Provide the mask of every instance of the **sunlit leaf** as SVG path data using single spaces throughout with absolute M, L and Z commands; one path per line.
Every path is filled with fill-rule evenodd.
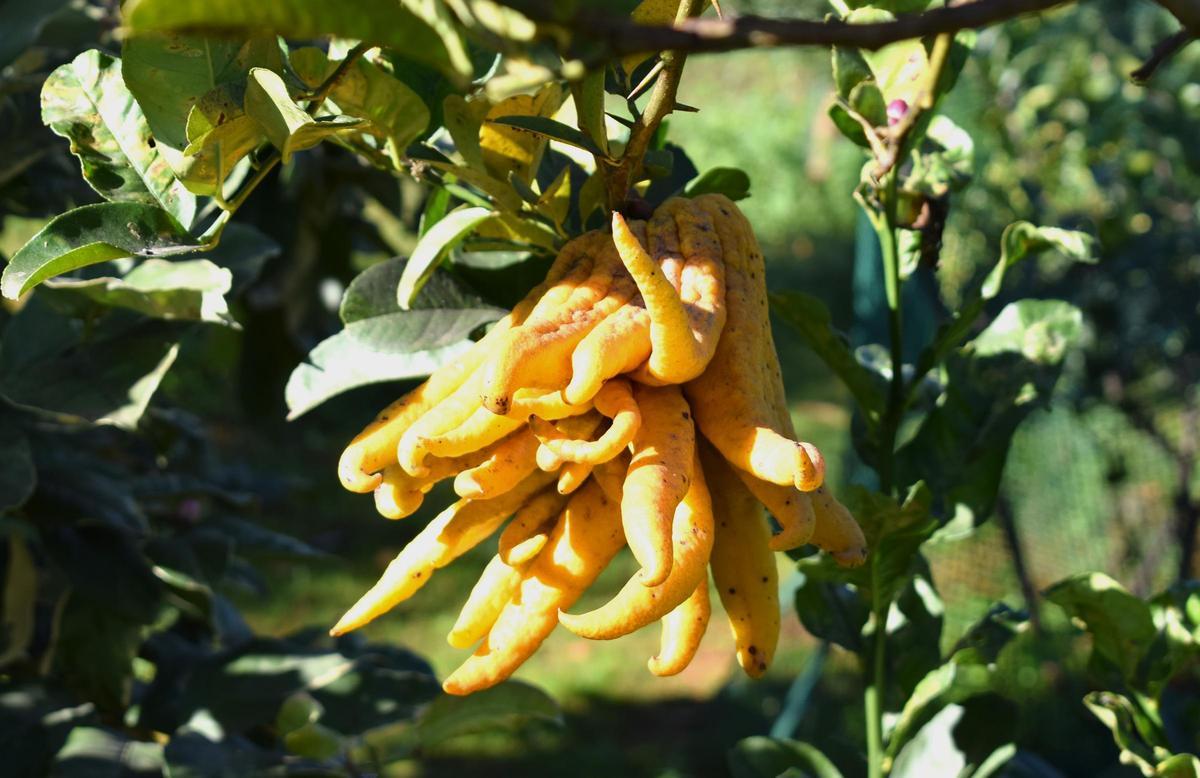
M 255 31 L 269 30 L 289 38 L 312 39 L 329 35 L 359 40 L 393 48 L 463 82 L 471 75 L 472 67 L 466 48 L 454 27 L 448 9 L 416 0 L 342 0 L 333 4 L 322 0 L 281 0 L 269 3 L 244 3 L 237 0 L 137 0 L 125 6 L 125 22 L 131 31 L 193 30 L 215 32 L 234 30 Z
M 161 207 L 183 225 L 189 225 L 195 214 L 195 196 L 181 184 L 150 138 L 150 127 L 137 102 L 122 80 L 121 61 L 97 50 L 89 50 L 55 70 L 47 79 L 42 90 L 42 119 L 54 132 L 71 141 L 71 150 L 80 160 L 84 177 L 99 194 L 112 201 L 138 203 Z
M 980 293 L 987 300 L 999 294 L 1005 272 L 1024 258 L 1046 250 L 1058 251 L 1072 261 L 1088 263 L 1098 262 L 1098 244 L 1094 238 L 1082 232 L 1050 227 L 1038 227 L 1028 222 L 1014 222 L 1006 228 L 1001 238 L 1001 258 L 984 283 Z
M 459 243 L 481 223 L 493 215 L 492 211 L 479 207 L 466 207 L 449 213 L 420 238 L 405 267 L 397 288 L 396 296 L 400 309 L 409 310 L 417 294 L 435 270 L 447 252 Z
M 172 32 L 151 32 L 132 36 L 123 43 L 121 71 L 130 92 L 137 98 L 157 142 L 179 150 L 185 149 L 193 140 L 186 131 L 189 115 L 196 106 L 211 116 L 210 127 L 236 118 L 228 111 L 218 120 L 218 111 L 205 109 L 200 101 L 220 86 L 230 86 L 232 91 L 243 89 L 250 67 L 263 67 L 282 73 L 283 59 L 278 42 L 273 37 L 260 35 L 243 39 L 224 36 L 191 35 Z M 234 111 L 241 112 L 234 102 Z
M 1122 587 L 1119 583 L 1103 573 L 1083 573 L 1056 583 L 1045 591 L 1045 598 L 1063 608 L 1069 616 L 1081 623 L 1093 637 L 1094 652 L 1118 669 L 1127 681 L 1134 680 L 1138 664 L 1154 639 L 1156 631 L 1149 606 Z
M 329 97 L 340 114 L 367 120 L 366 130 L 393 143 L 397 154 L 402 154 L 408 144 L 423 134 L 430 120 L 429 111 L 419 96 L 410 88 L 370 61 L 360 58 L 340 76 Z M 307 47 L 291 52 L 290 62 L 297 75 L 314 89 L 333 73 L 339 63 L 330 60 L 321 49 Z
M 464 697 L 444 695 L 436 699 L 418 721 L 418 735 L 421 746 L 427 748 L 462 735 L 498 730 L 515 731 L 535 721 L 562 725 L 562 715 L 558 706 L 549 695 L 537 688 L 522 682 L 510 680 L 502 684 Z
M 205 259 L 172 262 L 150 258 L 139 264 L 122 277 L 105 277 L 85 279 L 60 279 L 47 281 L 46 287 L 56 293 L 86 299 L 96 305 L 130 309 L 151 317 L 169 320 L 191 320 L 212 322 L 234 327 L 236 323 L 229 312 L 225 296 L 231 290 L 232 272 Z
M 163 747 L 160 743 L 135 741 L 114 730 L 96 727 L 78 727 L 71 732 L 62 748 L 54 757 L 51 773 L 61 778 L 97 778 L 101 776 L 112 776 L 122 778 L 156 778 L 163 773 Z
M 281 76 L 273 71 L 263 68 L 252 68 L 246 90 L 244 106 L 246 113 L 260 125 L 273 145 L 280 150 L 285 164 L 295 152 L 311 148 L 326 139 L 346 131 L 360 129 L 365 125 L 362 120 L 344 116 L 334 116 L 315 119 L 293 101 Z
M 814 778 L 842 778 L 842 774 L 833 763 L 814 746 L 803 742 L 759 736 L 755 736 L 740 740 L 728 754 L 728 762 L 733 778 L 775 778 L 793 769 L 799 770 L 797 774 Z
M 80 207 L 55 217 L 11 258 L 0 279 L 0 290 L 6 298 L 15 299 L 48 278 L 97 263 L 128 256 L 150 257 L 171 255 L 196 250 L 200 245 L 168 212 L 158 207 L 137 203 L 100 203 Z
M 737 168 L 718 167 L 706 171 L 687 186 L 686 196 L 691 198 L 710 193 L 722 194 L 734 201 L 740 200 L 750 196 L 751 183 L 748 174 Z

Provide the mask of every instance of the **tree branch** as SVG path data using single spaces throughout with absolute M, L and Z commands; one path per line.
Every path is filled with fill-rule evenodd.
M 1135 83 L 1143 84 L 1149 80 L 1163 63 L 1195 38 L 1187 29 L 1182 29 L 1159 42 L 1154 48 L 1151 54 L 1142 65 L 1130 73 L 1130 76 Z
M 673 26 L 641 26 L 626 18 L 584 9 L 566 17 L 553 0 L 507 0 L 509 4 L 537 22 L 565 28 L 574 39 L 599 44 L 606 58 L 635 53 L 671 50 L 686 53 L 731 51 L 736 49 L 806 45 L 815 46 L 843 46 L 874 50 L 898 41 L 988 26 L 1027 14 L 1042 12 L 1067 3 L 1073 0 L 981 0 L 898 17 L 895 21 L 855 24 L 839 20 L 821 21 L 765 18 L 751 15 L 680 20 Z M 1197 0 L 1162 0 L 1163 6 L 1192 4 Z
M 677 92 L 686 56 L 686 52 L 667 50 L 662 53 L 662 69 L 645 108 L 634 123 L 620 163 L 608 172 L 606 184 L 608 206 L 610 210 L 620 210 L 626 198 L 630 185 L 634 182 L 642 166 L 642 160 L 662 120 L 675 109 Z M 701 0 L 684 0 L 680 6 L 677 23 L 685 23 L 701 11 L 703 7 Z

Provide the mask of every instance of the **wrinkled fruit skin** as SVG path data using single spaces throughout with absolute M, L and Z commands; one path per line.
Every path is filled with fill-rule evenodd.
M 795 437 L 770 328 L 763 256 L 747 219 L 721 194 L 668 200 L 644 222 L 614 214 L 612 230 L 588 232 L 565 245 L 544 280 L 464 356 L 391 405 L 347 446 L 339 461 L 338 478 L 351 492 L 373 492 L 379 513 L 395 520 L 414 513 L 435 483 L 450 478 L 460 499 L 433 519 L 399 554 L 380 579 L 331 630 L 335 636 L 363 626 L 416 593 L 434 572 L 483 542 L 495 543 L 495 555 L 470 594 L 448 639 L 453 646 L 475 651 L 443 684 L 447 693 L 469 694 L 507 679 L 559 624 L 587 639 L 613 639 L 659 621 L 662 645 L 647 667 L 660 677 L 681 672 L 693 658 L 710 621 L 710 577 L 733 633 L 738 664 L 753 678 L 768 671 L 781 629 L 775 554 L 812 542 L 846 567 L 865 561 L 866 544 L 857 522 L 823 485 L 824 463 L 816 447 Z M 585 614 L 567 612 L 626 545 L 642 568 L 611 601 Z M 764 505 L 782 529 L 772 536 Z

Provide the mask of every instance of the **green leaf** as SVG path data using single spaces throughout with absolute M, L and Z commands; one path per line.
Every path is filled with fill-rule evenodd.
M 797 292 L 783 292 L 770 295 L 770 300 L 773 310 L 796 329 L 810 347 L 842 381 L 872 424 L 877 421 L 884 408 L 884 398 L 877 383 L 854 356 L 845 337 L 833 329 L 831 313 L 821 300 L 808 294 Z
M 312 722 L 285 734 L 283 740 L 285 748 L 291 753 L 310 759 L 321 761 L 332 759 L 343 750 L 343 737 L 335 731 L 316 722 Z
M 1008 225 L 1002 236 L 1001 260 L 990 273 L 982 286 L 981 295 L 984 299 L 991 299 L 998 294 L 1007 270 L 1025 258 L 1046 250 L 1055 250 L 1072 261 L 1093 264 L 1098 262 L 1098 245 L 1095 239 L 1085 233 L 1051 227 L 1038 227 L 1028 222 L 1021 221 Z
M 323 706 L 307 691 L 301 690 L 286 698 L 280 707 L 275 719 L 275 729 L 282 734 L 287 734 L 318 721 L 324 712 Z
M 160 743 L 135 741 L 113 730 L 96 727 L 77 727 L 71 730 L 65 743 L 55 756 L 50 773 L 58 778 L 159 778 L 163 769 L 163 747 Z
M 90 301 L 95 305 L 126 308 L 158 319 L 206 321 L 231 326 L 238 326 L 228 310 L 225 295 L 231 290 L 232 272 L 205 259 L 172 262 L 151 258 L 139 264 L 122 277 L 105 277 L 85 279 L 61 279 L 48 281 L 45 286 L 57 295 L 65 295 Z
M 601 158 L 607 158 L 606 153 L 584 133 L 578 129 L 544 116 L 518 115 L 496 117 L 488 119 L 489 123 L 511 126 L 552 140 L 556 140 L 581 149 Z
M 728 752 L 728 765 L 733 778 L 775 778 L 795 768 L 799 775 L 815 778 L 842 778 L 842 774 L 833 763 L 814 746 L 803 742 L 759 736 L 753 736 L 740 741 Z
M 143 624 L 123 618 L 97 606 L 94 601 L 71 593 L 60 617 L 53 653 L 54 676 L 65 686 L 81 697 L 95 702 L 100 709 L 110 712 L 122 711 L 129 703 L 132 678 L 132 665 L 142 641 Z
M 902 753 L 939 714 L 955 707 L 971 697 L 989 690 L 992 682 L 992 671 L 981 665 L 962 665 L 951 662 L 942 665 L 933 670 L 918 683 L 899 714 L 888 742 L 886 753 L 896 759 L 899 764 Z
M 289 410 L 288 419 L 294 419 L 333 397 L 354 388 L 371 384 L 426 376 L 463 355 L 472 344 L 466 340 L 439 349 L 407 353 L 379 353 L 357 337 L 349 325 L 347 329 L 321 342 L 308 354 L 307 361 L 293 371 L 285 389 L 285 398 Z
M 445 695 L 438 697 L 417 721 L 417 732 L 421 747 L 428 748 L 463 735 L 496 730 L 516 731 L 535 721 L 551 723 L 558 726 L 562 726 L 562 715 L 558 706 L 551 697 L 541 690 L 526 683 L 511 680 L 497 686 L 466 696 Z
M 1055 584 L 1044 592 L 1045 598 L 1063 608 L 1071 618 L 1078 621 L 1092 635 L 1094 652 L 1117 668 L 1127 682 L 1133 681 L 1140 661 L 1154 639 L 1156 631 L 1150 608 L 1147 604 L 1124 589 L 1119 583 L 1103 573 L 1082 573 Z
M 898 471 L 903 483 L 924 479 L 943 500 L 939 512 L 948 518 L 962 509 L 969 512 L 977 524 L 991 515 L 1010 442 L 1022 420 L 1049 398 L 1060 373 L 1064 354 L 1082 335 L 1082 318 L 1078 309 L 1063 301 L 1024 300 L 1008 305 L 983 333 L 951 355 L 945 364 L 946 388 L 911 440 L 897 454 Z
M 491 106 L 487 100 L 478 96 L 469 98 L 454 94 L 445 97 L 443 104 L 444 122 L 457 150 L 468 167 L 481 173 L 486 170 L 480 145 L 480 131 L 484 120 Z
M 1083 703 L 1093 715 L 1111 731 L 1114 740 L 1121 753 L 1121 762 L 1137 766 L 1147 776 L 1155 775 L 1155 765 L 1157 761 L 1152 744 L 1147 744 L 1142 735 L 1138 719 L 1144 719 L 1144 714 L 1139 711 L 1130 699 L 1122 695 L 1106 691 L 1094 691 L 1084 697 Z
M 989 665 L 994 664 L 1002 650 L 1028 627 L 1029 622 L 1027 613 L 1014 611 L 1002 602 L 992 606 L 984 616 L 970 626 L 949 652 L 951 661 L 961 664 L 967 663 Z
M 198 250 L 200 246 L 167 211 L 157 207 L 138 203 L 101 203 L 80 207 L 55 217 L 11 258 L 0 279 L 0 290 L 6 298 L 15 299 L 48 278 L 101 262 L 129 256 L 166 256 Z
M 293 153 L 313 147 L 322 141 L 344 131 L 359 129 L 364 125 L 362 121 L 351 117 L 337 116 L 315 119 L 294 103 L 280 74 L 265 68 L 251 68 L 244 100 L 244 108 L 247 114 L 260 124 L 273 145 L 280 150 L 284 164 L 288 162 Z
M 138 104 L 122 80 L 120 60 L 96 50 L 89 50 L 52 72 L 43 86 L 41 98 L 43 121 L 57 134 L 71 141 L 71 150 L 80 160 L 84 177 L 97 192 L 110 201 L 138 203 L 161 207 L 183 225 L 191 224 L 196 212 L 195 196 L 182 185 L 151 141 L 150 128 Z
M 427 375 L 471 346 L 468 335 L 479 326 L 502 317 L 505 310 L 488 305 L 449 274 L 434 274 L 418 293 L 410 310 L 399 309 L 395 292 L 405 269 L 405 261 L 398 259 L 376 265 L 360 274 L 345 291 L 340 312 L 346 329 L 319 344 L 309 355 L 310 364 L 301 364 L 291 375 L 286 394 L 292 419 L 333 396 L 362 385 Z
M 243 90 L 251 67 L 264 67 L 279 72 L 283 71 L 283 58 L 277 39 L 261 35 L 245 39 L 172 33 L 144 33 L 131 36 L 122 46 L 122 74 L 130 92 L 135 96 L 158 143 L 182 151 L 194 140 L 187 132 L 189 113 L 218 87 L 229 86 L 234 92 Z M 221 124 L 216 119 L 216 111 L 212 111 L 212 125 Z M 234 120 L 234 115 L 222 116 L 224 121 Z
M 398 284 L 396 296 L 400 309 L 409 310 L 417 294 L 432 274 L 448 251 L 459 243 L 481 223 L 495 214 L 488 209 L 479 207 L 464 207 L 449 213 L 420 238 L 410 257 Z
M 394 49 L 438 69 L 462 83 L 469 79 L 474 68 L 448 9 L 439 4 L 423 3 L 418 0 L 345 0 L 333 3 L 322 0 L 280 0 L 268 3 L 244 3 L 239 0 L 136 0 L 125 5 L 125 25 L 134 33 L 183 29 L 215 32 L 235 30 L 256 31 L 268 30 L 288 38 L 309 39 L 331 36 L 360 40 Z
M 831 53 L 833 75 L 838 96 L 845 100 L 849 100 L 851 92 L 854 88 L 864 81 L 873 78 L 870 68 L 863 56 L 857 49 L 844 47 L 833 47 Z
M 853 586 L 844 582 L 824 580 L 817 574 L 802 567 L 798 572 L 802 579 L 795 589 L 794 603 L 797 614 L 805 629 L 815 637 L 830 642 L 857 653 L 863 651 L 862 633 L 870 615 L 870 606 Z
M 945 116 L 938 114 L 930 120 L 925 131 L 927 146 L 933 145 L 934 149 L 923 148 L 914 152 L 912 171 L 905 181 L 906 189 L 933 198 L 940 198 L 961 189 L 969 182 L 974 171 L 974 142 L 969 133 Z
M 686 190 L 686 197 L 696 197 L 703 194 L 713 193 L 722 194 L 734 201 L 740 200 L 750 196 L 751 183 L 748 174 L 737 168 L 718 167 L 708 170 L 689 184 Z
M 1154 775 L 1163 778 L 1200 778 L 1200 758 L 1191 754 L 1176 754 L 1158 763 Z
M 365 130 L 392 143 L 397 155 L 402 155 L 409 144 L 423 134 L 430 120 L 429 110 L 419 96 L 406 85 L 370 61 L 360 58 L 342 74 L 329 97 L 339 113 L 366 120 Z M 307 47 L 291 52 L 290 62 L 296 72 L 311 88 L 315 88 L 335 71 L 339 63 L 330 61 L 320 49 Z
M 124 318 L 113 313 L 90 333 L 84 348 L 80 331 L 66 318 L 54 313 L 35 296 L 8 325 L 0 343 L 0 394 L 20 405 L 63 413 L 93 422 L 134 428 L 177 354 L 180 333 L 173 324 Z
M 928 66 L 928 59 L 923 43 L 917 38 L 887 45 L 877 50 L 862 50 L 862 54 L 886 103 L 901 99 L 912 105 L 921 89 Z M 896 18 L 891 12 L 874 7 L 855 9 L 846 19 L 851 23 L 890 22 Z
M 0 462 L 5 463 L 0 469 L 0 514 L 18 507 L 24 503 L 32 493 L 36 484 L 36 474 L 28 439 L 17 418 L 17 413 L 0 404 Z
M 7 552 L 4 567 L 2 611 L 0 617 L 0 668 L 28 658 L 36 631 L 38 590 L 39 578 L 36 564 L 27 542 L 17 531 L 7 532 Z
M 599 68 L 591 71 L 578 82 L 572 84 L 572 91 L 579 127 L 601 151 L 603 156 L 608 156 L 608 142 L 604 108 L 605 100 L 604 88 L 606 72 L 606 68 Z
M 339 311 L 342 322 L 348 324 L 376 317 L 403 312 L 396 302 L 396 291 L 406 265 L 406 260 L 398 258 L 374 265 L 361 273 L 349 284 L 343 296 Z M 477 294 L 465 285 L 453 273 L 434 273 L 414 299 L 410 311 L 453 309 L 488 308 L 488 304 Z M 503 310 L 493 307 L 497 318 L 503 315 Z M 459 333 L 464 338 L 470 331 Z

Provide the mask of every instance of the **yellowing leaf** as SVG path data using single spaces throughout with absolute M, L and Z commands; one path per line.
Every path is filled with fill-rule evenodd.
M 546 139 L 530 132 L 513 127 L 485 122 L 480 131 L 480 144 L 486 169 L 494 177 L 505 182 L 511 172 L 526 182 L 530 181 L 537 168 L 546 144 Z M 558 83 L 549 83 L 534 95 L 515 95 L 498 102 L 491 107 L 486 115 L 487 119 L 510 116 L 533 116 L 550 117 L 561 107 L 565 98 L 564 91 Z

